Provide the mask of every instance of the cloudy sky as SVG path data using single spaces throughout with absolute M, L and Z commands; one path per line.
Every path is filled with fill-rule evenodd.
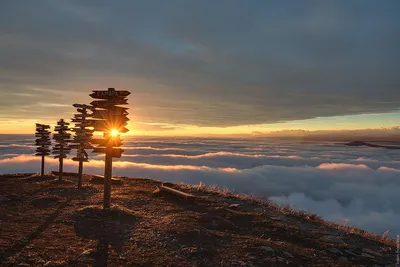
M 21 0 L 2 0 L 0 6 L 0 133 L 31 133 L 35 122 L 54 123 L 57 119 L 73 117 L 73 103 L 90 103 L 90 90 L 111 87 L 130 90 L 130 114 L 132 133 L 205 133 L 246 132 L 283 129 L 339 129 L 400 126 L 400 32 L 400 1 L 339 1 L 248 1 L 224 0 L 216 1 L 163 0 L 124 1 L 88 0 L 84 1 L 52 0 L 25 1 Z

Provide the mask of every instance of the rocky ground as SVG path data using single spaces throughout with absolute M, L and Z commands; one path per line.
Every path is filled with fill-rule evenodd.
M 113 185 L 111 210 L 106 212 L 101 209 L 102 199 L 102 184 L 89 182 L 91 176 L 85 175 L 85 186 L 79 193 L 76 188 L 76 178 L 68 175 L 60 184 L 55 176 L 40 177 L 34 174 L 0 175 L 0 266 L 396 266 L 396 245 L 393 239 L 382 238 L 359 230 L 328 223 L 311 214 L 295 212 L 288 208 L 278 207 L 266 202 L 245 196 L 237 196 L 225 191 L 219 191 L 201 186 L 167 184 L 174 188 L 195 195 L 193 203 L 154 189 L 162 183 L 154 180 L 134 178 L 121 178 L 122 183 Z

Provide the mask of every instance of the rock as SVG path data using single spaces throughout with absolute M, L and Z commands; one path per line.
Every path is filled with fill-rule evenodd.
M 294 257 L 291 253 L 287 252 L 283 252 L 283 254 L 287 257 L 294 258 Z
M 363 252 L 361 255 L 363 257 L 371 259 L 375 259 L 375 257 L 369 254 Z
M 383 256 L 379 253 L 371 250 L 367 248 L 363 248 L 363 252 L 368 253 L 366 254 L 373 255 L 378 257 L 382 257 Z
M 345 250 L 346 253 L 355 257 L 358 256 L 356 254 L 351 251 L 347 250 Z
M 28 267 L 32 265 L 25 263 L 21 263 L 16 266 L 23 267 Z
M 240 204 L 232 204 L 228 206 L 230 207 L 228 208 L 237 209 L 240 207 Z
M 337 249 L 335 248 L 328 248 L 328 252 L 329 251 L 333 253 L 343 255 L 343 253 Z
M 277 260 L 280 262 L 284 262 L 285 261 L 284 258 L 280 257 L 277 257 Z
M 272 253 L 276 252 L 270 247 L 262 247 L 264 251 L 265 250 L 267 252 Z

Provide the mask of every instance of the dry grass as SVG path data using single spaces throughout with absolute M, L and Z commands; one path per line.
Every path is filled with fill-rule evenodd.
M 3 176 L 0 180 L 0 266 L 186 266 L 340 266 L 339 256 L 328 249 L 335 248 L 341 251 L 352 250 L 357 256 L 346 255 L 352 266 L 372 266 L 377 263 L 383 263 L 390 266 L 396 261 L 393 253 L 395 248 L 386 238 L 378 237 L 348 226 L 336 224 L 324 221 L 317 215 L 304 211 L 296 211 L 288 205 L 281 206 L 259 197 L 232 192 L 226 188 L 215 186 L 175 184 L 168 184 L 173 188 L 193 194 L 196 198 L 195 202 L 188 202 L 163 192 L 154 192 L 156 187 L 161 185 L 161 181 L 145 179 L 121 178 L 123 184 L 113 186 L 112 197 L 113 208 L 108 212 L 101 210 L 103 185 L 91 184 L 83 187 L 81 191 L 76 191 L 76 177 L 65 177 L 65 183 L 56 183 L 51 179 L 28 178 L 21 176 Z M 363 247 L 383 254 L 376 260 L 360 256 Z M 325 238 L 337 235 L 343 239 L 343 243 L 337 244 Z M 92 176 L 85 175 L 84 181 L 88 182 Z M 34 206 L 38 198 L 41 205 Z
M 220 195 L 226 197 L 237 198 L 248 201 L 255 204 L 259 204 L 265 206 L 270 209 L 286 214 L 290 214 L 307 220 L 316 221 L 331 228 L 333 228 L 341 231 L 342 236 L 354 234 L 375 241 L 382 243 L 389 246 L 397 246 L 396 240 L 387 236 L 391 230 L 389 229 L 381 235 L 373 233 L 348 225 L 349 221 L 344 219 L 345 223 L 342 225 L 337 223 L 324 220 L 320 215 L 304 210 L 296 210 L 288 204 L 280 205 L 272 201 L 266 199 L 260 196 L 252 195 L 251 194 L 235 193 L 234 190 L 230 190 L 226 187 L 222 188 L 216 184 L 207 186 L 202 181 L 198 184 L 185 184 L 181 183 L 180 186 L 188 189 L 192 191 L 195 190 Z

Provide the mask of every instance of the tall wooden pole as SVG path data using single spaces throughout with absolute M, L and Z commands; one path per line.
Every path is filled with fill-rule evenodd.
M 83 175 L 83 162 L 81 161 L 79 161 L 78 176 L 78 189 L 81 189 L 82 185 Z
M 104 185 L 104 195 L 103 208 L 106 209 L 110 209 L 111 197 L 111 189 L 112 169 L 112 142 L 107 142 L 105 160 L 105 164 Z M 107 138 L 111 138 L 110 136 Z
M 59 181 L 61 182 L 63 178 L 63 159 L 61 156 L 59 159 Z
M 45 156 L 46 155 L 42 154 L 41 165 L 41 176 L 44 176 L 44 170 L 45 160 Z

